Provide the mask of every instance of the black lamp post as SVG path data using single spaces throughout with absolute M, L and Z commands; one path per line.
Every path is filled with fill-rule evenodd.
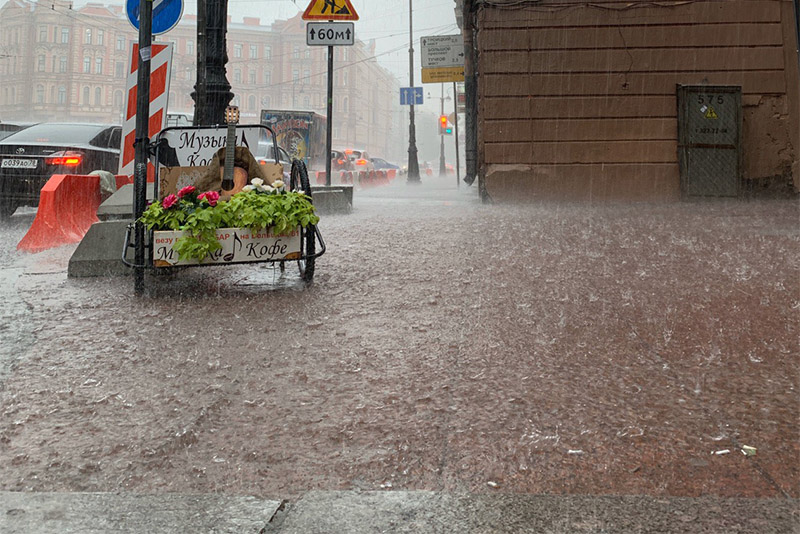
M 197 0 L 198 8 L 198 25 L 197 29 L 198 57 L 197 82 L 192 96 L 195 101 L 194 125 L 214 125 L 222 123 L 225 111 L 233 96 L 226 74 L 225 66 L 228 60 L 226 42 L 227 20 L 227 0 Z

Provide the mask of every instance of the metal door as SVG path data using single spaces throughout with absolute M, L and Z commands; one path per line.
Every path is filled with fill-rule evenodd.
M 677 90 L 678 104 L 678 146 L 682 195 L 689 197 L 713 196 L 718 197 L 737 197 L 740 191 L 741 179 L 740 173 L 741 151 L 741 86 L 689 86 L 679 85 Z

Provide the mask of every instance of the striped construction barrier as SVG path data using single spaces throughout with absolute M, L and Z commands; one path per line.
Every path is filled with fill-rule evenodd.
M 99 221 L 96 214 L 101 201 L 100 184 L 100 176 L 72 175 L 53 175 L 41 190 L 38 210 L 30 229 L 18 244 L 16 249 L 31 252 L 38 252 L 61 245 L 79 242 L 92 224 Z

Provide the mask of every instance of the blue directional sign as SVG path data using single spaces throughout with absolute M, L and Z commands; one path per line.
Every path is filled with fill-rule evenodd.
M 176 26 L 181 17 L 183 9 L 183 0 L 153 0 L 152 34 L 157 35 L 165 33 Z M 135 29 L 139 30 L 139 10 L 140 0 L 126 0 L 126 12 L 129 21 Z
M 400 89 L 400 105 L 419 105 L 423 104 L 423 87 L 404 87 Z

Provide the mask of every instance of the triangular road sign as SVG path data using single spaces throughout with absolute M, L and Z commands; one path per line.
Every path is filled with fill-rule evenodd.
M 311 0 L 302 17 L 303 20 L 325 20 L 348 21 L 354 21 L 359 19 L 359 17 L 349 0 Z
M 718 116 L 713 107 L 709 107 L 704 116 L 707 119 L 718 119 Z

